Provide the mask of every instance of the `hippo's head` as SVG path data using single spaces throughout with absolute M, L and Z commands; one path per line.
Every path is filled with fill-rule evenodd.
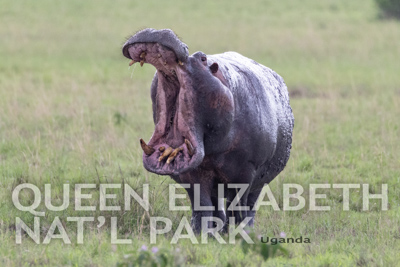
M 170 30 L 163 30 L 145 29 L 132 36 L 123 46 L 123 55 L 132 60 L 131 65 L 139 61 L 141 66 L 145 63 L 151 63 L 157 70 L 152 86 L 151 92 L 155 130 L 147 145 L 141 138 L 141 145 L 144 151 L 143 160 L 145 168 L 152 172 L 163 175 L 178 175 L 196 168 L 203 162 L 205 155 L 223 151 L 225 145 L 221 141 L 229 132 L 233 119 L 233 98 L 219 69 L 216 62 L 208 62 L 207 57 L 204 53 L 198 52 L 189 57 L 188 47 Z

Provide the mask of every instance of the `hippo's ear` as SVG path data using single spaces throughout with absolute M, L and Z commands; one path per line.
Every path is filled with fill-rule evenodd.
M 209 67 L 211 71 L 213 74 L 217 72 L 219 67 L 217 63 L 214 63 Z

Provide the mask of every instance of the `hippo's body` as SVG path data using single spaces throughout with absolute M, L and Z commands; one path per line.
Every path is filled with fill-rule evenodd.
M 192 226 L 197 233 L 201 230 L 201 218 L 213 216 L 227 222 L 226 215 L 236 218 L 236 224 L 251 216 L 249 223 L 252 226 L 255 213 L 252 209 L 264 185 L 274 179 L 283 169 L 289 159 L 294 121 L 286 86 L 282 78 L 272 70 L 235 52 L 207 56 L 200 51 L 188 57 L 187 46 L 179 40 L 171 30 L 161 30 L 145 29 L 132 36 L 123 47 L 123 54 L 134 62 L 149 63 L 157 68 L 151 87 L 151 94 L 155 131 L 148 145 L 141 139 L 144 166 L 149 171 L 163 175 L 169 175 L 180 184 L 189 184 L 190 188 L 186 188 L 194 209 L 195 191 L 195 183 L 200 185 L 200 206 L 214 207 L 214 211 L 193 209 L 192 218 Z M 238 190 L 228 185 L 245 184 L 249 186 L 239 202 L 238 206 L 248 206 L 250 210 L 232 211 L 225 212 L 218 208 L 218 184 L 223 184 L 227 206 L 235 199 Z

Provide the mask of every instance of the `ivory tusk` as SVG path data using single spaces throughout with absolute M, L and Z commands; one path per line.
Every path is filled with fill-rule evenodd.
M 146 155 L 149 156 L 153 154 L 155 150 L 155 149 L 150 146 L 149 146 L 145 143 L 143 139 L 140 139 L 140 143 L 143 150 Z
M 185 143 L 187 147 L 189 155 L 192 156 L 194 155 L 194 149 L 191 143 L 188 139 L 185 139 Z

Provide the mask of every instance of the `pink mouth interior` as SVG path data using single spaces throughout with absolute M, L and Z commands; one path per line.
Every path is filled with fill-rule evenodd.
M 176 175 L 197 167 L 202 161 L 204 157 L 204 151 L 201 141 L 197 139 L 193 133 L 193 128 L 191 128 L 178 112 L 179 102 L 179 95 L 182 81 L 186 75 L 184 70 L 185 66 L 177 60 L 175 53 L 171 50 L 158 43 L 136 43 L 128 48 L 129 54 L 134 61 L 151 64 L 156 67 L 158 76 L 157 103 L 156 103 L 158 110 L 156 113 L 157 122 L 154 133 L 148 144 L 156 151 L 150 155 L 143 154 L 143 162 L 146 169 L 152 172 L 163 175 Z M 170 163 L 167 163 L 168 156 L 159 162 L 159 158 L 164 153 L 159 151 L 160 147 L 169 148 L 183 148 Z M 192 144 L 195 153 L 191 156 L 185 143 L 185 139 L 188 139 Z

